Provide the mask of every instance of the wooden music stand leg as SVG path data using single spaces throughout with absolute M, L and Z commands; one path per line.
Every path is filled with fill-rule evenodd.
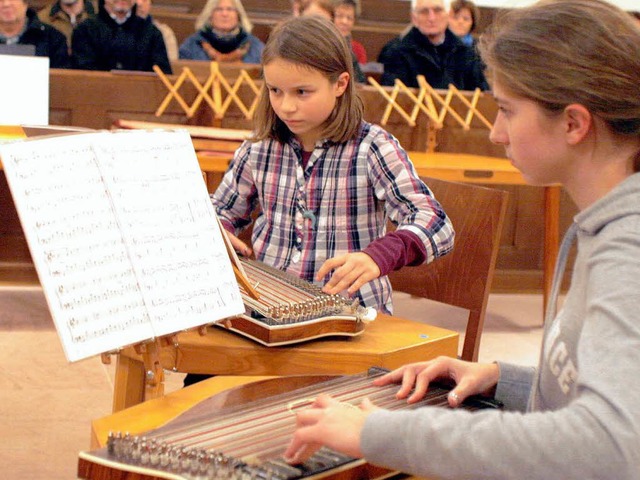
M 159 355 L 161 346 L 160 340 L 156 338 L 152 341 L 138 345 L 139 351 L 142 355 L 145 370 L 144 395 L 144 400 L 147 400 L 160 397 L 164 394 L 164 372 L 161 364 Z
M 140 360 L 132 358 L 121 353 L 117 357 L 115 376 L 113 404 L 112 408 L 113 412 L 117 412 L 142 402 L 145 400 L 145 368 L 144 363 Z
M 122 352 L 117 357 L 114 391 L 113 412 L 119 411 L 147 400 L 164 396 L 164 374 L 159 355 L 161 346 L 159 338 L 149 342 L 135 345 L 134 349 L 139 359 Z

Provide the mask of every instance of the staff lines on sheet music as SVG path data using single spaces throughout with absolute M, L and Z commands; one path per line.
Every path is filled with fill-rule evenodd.
M 200 315 L 212 311 L 217 308 L 223 307 L 228 304 L 219 288 L 208 291 L 208 295 L 199 295 L 189 299 L 189 303 L 172 303 L 168 305 L 164 305 L 162 310 L 156 317 L 157 321 L 161 323 L 165 321 L 172 321 L 183 316 L 195 314 Z M 218 293 L 212 297 L 209 293 Z
M 92 304 L 105 302 L 111 299 L 123 298 L 125 294 L 133 292 L 130 284 L 121 284 L 117 286 L 109 286 L 101 288 L 96 288 L 84 291 L 78 289 L 73 292 L 62 292 L 59 296 L 62 307 L 66 310 L 73 310 L 85 307 Z
M 150 320 L 147 312 L 144 308 L 144 304 L 140 303 L 138 308 L 134 310 L 139 310 L 138 315 L 133 315 L 135 304 L 126 305 L 124 309 L 113 307 L 107 308 L 105 318 L 110 318 L 123 317 L 118 320 L 113 322 L 101 322 L 99 327 L 88 328 L 75 333 L 69 324 L 66 324 L 70 330 L 72 341 L 75 343 L 85 343 L 90 340 L 103 337 L 107 334 L 121 333 L 129 328 L 147 324 Z
M 183 290 L 188 283 L 186 282 L 197 282 L 203 284 L 213 283 L 215 280 L 215 274 L 217 273 L 214 269 L 201 267 L 189 269 L 176 266 L 171 270 L 164 271 L 160 270 L 156 271 L 157 279 L 150 281 L 144 280 L 141 285 L 149 290 L 154 297 L 163 296 L 163 297 L 170 296 L 174 293 Z M 157 275 L 159 273 L 163 273 L 163 275 Z
M 69 206 L 76 206 L 76 208 L 65 208 L 65 211 L 60 212 L 60 206 L 59 202 L 56 206 L 51 208 L 46 211 L 39 209 L 33 216 L 34 220 L 33 225 L 38 229 L 45 229 L 54 227 L 58 228 L 62 225 L 68 224 L 72 221 L 87 220 L 94 219 L 107 211 L 105 208 L 93 208 L 89 209 L 84 205 L 78 205 L 76 202 Z M 51 215 L 55 209 L 57 207 L 58 212 L 56 216 Z
M 121 212 L 127 227 L 148 228 L 158 224 L 160 219 L 169 225 L 182 225 L 197 224 L 197 220 L 202 217 L 202 209 L 200 209 L 192 202 L 171 203 L 160 210 L 154 205 L 149 204 L 146 208 L 123 208 Z
M 127 279 L 134 279 L 133 270 L 129 265 L 124 268 L 113 268 L 98 276 L 90 276 L 79 274 L 74 277 L 67 276 L 64 284 L 60 283 L 56 289 L 56 291 L 61 302 L 77 293 L 83 294 L 87 290 L 93 291 L 106 289 L 110 285 L 116 285 L 125 290 Z M 133 291 L 133 286 L 134 288 L 136 283 L 129 281 L 129 290 Z
M 126 258 L 127 259 L 126 253 L 123 248 L 122 250 L 117 250 L 105 256 L 91 256 L 91 252 L 85 252 L 89 255 L 80 258 L 64 259 L 61 257 L 48 264 L 49 271 L 55 277 L 62 277 L 69 278 L 75 274 L 84 274 L 85 277 L 90 278 L 92 283 L 95 280 L 100 282 L 103 277 L 94 276 L 99 272 L 95 272 L 96 269 L 105 270 L 116 267 L 123 267 L 127 266 Z M 133 271 L 129 268 L 126 270 L 122 270 L 119 275 L 124 278 L 130 269 L 133 276 Z
M 84 225 L 64 228 L 53 228 L 53 226 L 45 229 L 38 229 L 37 234 L 40 244 L 45 245 L 57 244 L 61 241 L 73 239 L 79 243 L 83 241 L 84 237 L 93 238 L 98 234 L 111 231 L 117 225 L 115 221 L 110 221 L 106 223 L 98 221 L 92 221 Z M 62 222 L 58 226 L 63 227 L 66 225 Z

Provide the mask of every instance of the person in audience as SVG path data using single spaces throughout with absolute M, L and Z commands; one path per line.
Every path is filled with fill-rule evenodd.
M 335 6 L 333 0 L 302 0 L 300 4 L 300 15 L 318 15 L 323 17 L 331 21 L 334 21 L 335 11 Z
M 417 75 L 423 75 L 431 87 L 446 90 L 451 83 L 460 90 L 489 89 L 484 75 L 482 65 L 473 48 L 465 46 L 457 36 L 448 29 L 448 14 L 445 8 L 444 0 L 411 0 L 412 27 L 405 35 L 391 41 L 384 47 L 379 59 L 383 63 L 384 71 L 380 81 L 382 85 L 393 85 L 397 78 L 409 87 L 418 87 Z
M 300 15 L 303 16 L 317 15 L 335 23 L 335 6 L 333 0 L 303 0 L 301 4 Z M 355 54 L 351 48 L 354 71 L 354 75 L 353 79 L 358 83 L 364 83 L 366 79 Z
M 33 45 L 35 49 L 35 55 L 49 58 L 50 68 L 67 68 L 69 64 L 69 56 L 67 43 L 64 35 L 51 25 L 43 24 L 38 18 L 35 10 L 29 7 L 26 0 L 0 0 L 0 44 L 10 45 L 14 44 Z
M 472 33 L 475 30 L 480 18 L 480 11 L 473 1 L 467 0 L 455 0 L 450 4 L 448 25 L 450 30 L 466 45 L 470 47 L 474 46 L 475 39 Z
M 38 18 L 44 23 L 51 25 L 60 31 L 65 35 L 68 46 L 71 47 L 71 40 L 73 29 L 84 20 L 94 15 L 97 10 L 96 6 L 92 0 L 57 0 L 43 7 L 38 13 Z
M 162 34 L 167 52 L 168 58 L 171 61 L 178 59 L 178 44 L 176 36 L 174 32 L 168 24 L 160 22 L 152 18 L 151 14 L 152 0 L 136 0 L 136 11 L 137 15 L 153 24 Z
M 73 65 L 76 69 L 109 71 L 114 70 L 143 71 L 153 71 L 153 66 L 157 65 L 164 73 L 172 73 L 163 37 L 160 31 L 151 23 L 136 15 L 135 0 L 100 0 L 98 14 L 80 23 L 74 30 L 72 36 L 72 57 Z
M 196 33 L 190 36 L 179 46 L 179 58 L 186 59 L 228 62 L 259 63 L 264 43 L 251 33 L 252 25 L 240 0 L 208 0 L 206 4 L 196 21 Z
M 359 64 L 367 64 L 367 53 L 365 47 L 359 42 L 353 39 L 352 32 L 358 13 L 358 3 L 354 0 L 340 0 L 335 3 L 335 9 L 334 22 L 339 30 L 350 44 L 351 48 L 354 53 Z
M 447 399 L 452 409 L 430 406 L 389 411 L 365 399 L 359 406 L 341 404 L 326 394 L 318 396 L 311 407 L 296 411 L 297 429 L 284 455 L 293 464 L 303 461 L 321 445 L 409 475 L 428 478 L 545 479 L 599 479 L 636 480 L 640 478 L 640 407 L 635 379 L 640 377 L 640 91 L 637 80 L 640 69 L 640 30 L 626 12 L 604 0 L 544 0 L 529 7 L 510 10 L 491 35 L 482 34 L 479 49 L 489 71 L 498 112 L 490 138 L 505 147 L 508 156 L 531 185 L 562 184 L 580 210 L 563 240 L 546 318 L 542 350 L 537 369 L 505 362 L 478 364 L 445 357 L 404 366 L 374 380 L 376 386 L 400 384 L 396 396 L 413 406 L 428 393 L 430 383 L 438 379 L 454 383 Z M 568 255 L 577 239 L 577 254 L 570 288 L 559 311 L 557 297 Z M 474 411 L 455 409 L 472 394 L 503 401 L 504 408 Z

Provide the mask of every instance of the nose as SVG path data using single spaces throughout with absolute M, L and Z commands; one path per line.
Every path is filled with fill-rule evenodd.
M 492 128 L 490 132 L 489 138 L 492 143 L 499 145 L 508 145 L 508 138 L 507 133 L 500 115 L 502 114 L 498 113 Z
M 281 110 L 285 112 L 292 112 L 296 110 L 296 103 L 294 97 L 290 95 L 285 94 L 282 99 L 280 106 Z

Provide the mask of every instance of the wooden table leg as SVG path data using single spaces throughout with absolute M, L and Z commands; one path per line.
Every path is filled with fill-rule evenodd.
M 557 186 L 548 186 L 544 188 L 544 223 L 544 249 L 543 282 L 543 323 L 552 287 L 553 275 L 558 254 L 559 244 L 559 229 L 560 201 L 561 187 Z
M 114 387 L 113 406 L 113 412 L 117 412 L 124 409 L 142 402 L 145 400 L 145 384 L 146 380 L 144 363 L 140 360 L 134 359 L 119 353 L 117 358 Z

